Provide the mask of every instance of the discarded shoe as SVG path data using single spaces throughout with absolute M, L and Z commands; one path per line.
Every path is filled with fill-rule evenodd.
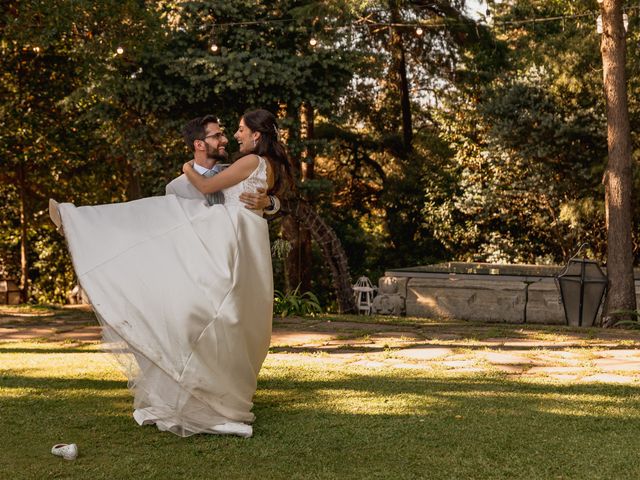
M 73 443 L 71 444 L 57 444 L 52 447 L 51 453 L 54 455 L 59 456 L 67 460 L 75 460 L 78 455 L 78 449 L 77 444 Z

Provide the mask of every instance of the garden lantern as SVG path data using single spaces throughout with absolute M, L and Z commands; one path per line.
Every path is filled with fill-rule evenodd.
M 362 312 L 367 315 L 371 315 L 371 309 L 373 301 L 373 296 L 375 290 L 370 281 L 366 276 L 361 276 L 352 288 L 354 290 L 356 306 L 358 313 Z
M 571 258 L 566 266 L 556 278 L 556 282 L 564 308 L 566 323 L 571 326 L 593 326 L 608 284 L 608 279 L 599 266 L 597 261 L 577 257 L 587 244 L 582 244 L 576 254 Z

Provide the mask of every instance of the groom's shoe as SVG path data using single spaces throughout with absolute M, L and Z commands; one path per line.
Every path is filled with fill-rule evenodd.
M 58 206 L 59 206 L 59 203 L 53 199 L 49 199 L 49 214 L 52 221 L 56 226 L 58 231 L 63 234 L 62 222 Z
M 155 419 L 150 417 L 144 410 L 136 409 L 135 409 L 133 413 L 133 417 L 136 422 L 141 426 L 148 425 L 153 425 L 157 422 L 156 421 Z
M 253 426 L 238 422 L 228 422 L 223 424 L 214 426 L 212 429 L 213 433 L 219 434 L 236 435 L 244 438 L 248 438 L 252 437 L 253 433 L 252 427 Z

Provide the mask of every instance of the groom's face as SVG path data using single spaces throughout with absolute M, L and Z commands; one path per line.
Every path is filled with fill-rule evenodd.
M 221 129 L 219 123 L 208 123 L 205 128 L 205 139 L 204 139 L 207 157 L 208 159 L 216 161 L 227 161 L 228 155 L 226 148 L 228 141 L 224 133 Z

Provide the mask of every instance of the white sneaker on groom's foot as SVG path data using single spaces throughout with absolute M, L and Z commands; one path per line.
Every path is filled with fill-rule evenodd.
M 253 426 L 238 422 L 228 422 L 223 424 L 214 426 L 211 431 L 217 434 L 221 434 L 234 435 L 239 436 L 244 438 L 248 438 L 252 437 L 253 433 L 252 427 Z

